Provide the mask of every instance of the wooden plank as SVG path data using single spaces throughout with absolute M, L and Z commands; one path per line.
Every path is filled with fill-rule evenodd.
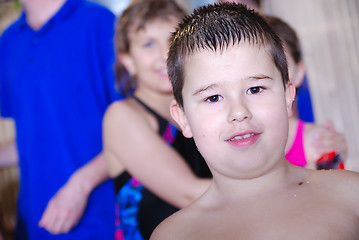
M 304 59 L 306 64 L 315 115 L 316 120 L 320 123 L 328 119 L 333 122 L 337 130 L 344 133 L 347 141 L 349 153 L 348 168 L 355 171 L 359 171 L 359 124 L 359 94 L 359 50 L 359 3 L 357 0 L 290 0 L 286 1 L 278 0 L 263 0 L 264 13 L 277 16 L 288 22 L 297 32 L 300 38 L 302 44 Z

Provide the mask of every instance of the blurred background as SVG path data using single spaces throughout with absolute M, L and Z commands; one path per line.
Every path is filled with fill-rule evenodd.
M 359 93 L 359 48 L 358 44 L 359 40 L 359 0 L 260 0 L 261 10 L 264 14 L 277 16 L 289 23 L 295 29 L 299 36 L 302 45 L 304 60 L 307 67 L 308 86 L 310 90 L 311 102 L 315 121 L 320 123 L 328 120 L 332 122 L 337 130 L 345 135 L 349 151 L 349 157 L 346 165 L 348 169 L 359 171 L 359 124 Z M 106 6 L 118 16 L 130 0 L 90 0 Z M 190 11 L 199 6 L 215 2 L 215 0 L 178 0 L 179 4 Z
M 261 11 L 265 14 L 277 16 L 289 23 L 297 32 L 301 41 L 304 59 L 307 69 L 307 82 L 311 98 L 310 104 L 313 110 L 313 117 L 318 124 L 328 120 L 332 122 L 337 130 L 345 135 L 348 147 L 348 157 L 346 165 L 347 169 L 359 172 L 359 70 L 359 0 L 261 0 Z M 0 154 L 0 207 L 0 224 L 11 232 L 13 228 L 16 197 L 18 185 L 18 166 L 3 162 Z M 16 1 L 0 0 L 0 34 L 13 21 L 21 14 L 21 4 Z M 0 149 L 15 140 L 15 131 L 13 121 L 0 118 Z M 91 0 L 107 7 L 116 15 L 120 15 L 130 0 Z M 215 2 L 211 0 L 178 0 L 179 4 L 189 11 L 199 6 Z
M 348 168 L 359 172 L 359 124 L 359 110 L 358 106 L 359 98 L 357 92 L 359 88 L 359 39 L 359 0 L 261 0 L 261 11 L 265 14 L 277 16 L 289 23 L 297 32 L 301 41 L 304 59 L 307 67 L 308 86 L 310 90 L 311 102 L 315 121 L 319 123 L 327 120 L 332 121 L 336 129 L 346 135 L 349 151 Z M 21 6 L 18 1 L 0 0 L 0 33 L 21 13 Z M 14 129 L 12 121 L 0 119 L 0 147 L 14 139 Z M 120 15 L 122 11 L 131 0 L 91 0 L 107 7 L 116 15 Z M 216 0 L 177 0 L 179 4 L 189 11 L 199 6 L 212 3 Z

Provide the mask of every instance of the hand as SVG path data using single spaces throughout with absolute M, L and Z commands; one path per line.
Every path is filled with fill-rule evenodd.
M 70 178 L 70 180 L 61 188 L 58 191 L 55 195 L 49 202 L 45 210 L 39 223 L 39 226 L 44 228 L 48 231 L 53 234 L 58 234 L 65 233 L 69 232 L 72 228 L 76 226 L 83 214 L 86 207 L 89 194 L 83 188 L 79 179 Z
M 312 139 L 312 145 L 314 148 L 317 154 L 320 156 L 325 153 L 327 153 L 334 150 L 338 153 L 340 153 L 343 160 L 345 160 L 347 156 L 347 146 L 344 135 L 340 133 L 335 130 L 333 124 L 330 122 L 323 122 L 325 123 L 321 124 L 319 128 L 316 128 Z
M 2 146 L 0 146 L 0 167 L 14 166 L 14 165 L 18 164 L 18 155 L 15 141 L 13 141 L 9 143 Z

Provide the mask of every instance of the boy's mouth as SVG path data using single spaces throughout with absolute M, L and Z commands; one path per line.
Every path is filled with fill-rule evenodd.
M 248 133 L 237 134 L 227 139 L 226 141 L 232 145 L 239 148 L 248 147 L 256 143 L 259 138 L 261 134 L 256 132 L 246 132 Z
M 249 133 L 244 135 L 240 135 L 233 137 L 234 138 L 227 140 L 230 141 L 241 140 L 246 139 L 250 137 L 256 135 L 253 133 Z

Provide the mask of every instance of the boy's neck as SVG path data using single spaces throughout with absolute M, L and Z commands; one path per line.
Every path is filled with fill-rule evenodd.
M 30 27 L 36 30 L 40 29 L 46 22 L 48 22 L 51 17 L 53 17 L 64 4 L 67 0 L 22 0 L 22 3 L 24 7 L 24 11 L 26 12 L 26 19 Z
M 276 191 L 287 188 L 288 186 L 298 184 L 306 180 L 307 175 L 305 170 L 300 172 L 300 174 L 294 173 L 293 169 L 297 167 L 291 165 L 283 158 L 283 163 L 271 171 L 258 177 L 242 180 L 239 179 L 227 178 L 223 176 L 214 176 L 214 179 L 209 191 L 218 196 L 222 196 L 221 203 L 222 205 L 225 200 L 228 204 L 232 201 L 236 202 L 240 199 L 246 199 L 259 196 L 259 195 L 272 194 Z

